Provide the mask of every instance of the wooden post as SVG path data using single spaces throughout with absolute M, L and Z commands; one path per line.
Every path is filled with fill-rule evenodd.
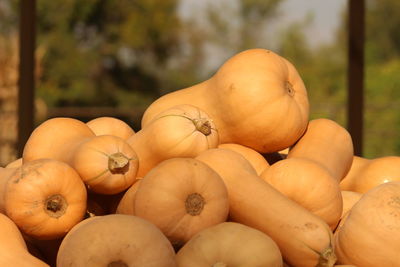
M 35 47 L 35 36 L 36 0 L 22 0 L 20 3 L 20 23 L 19 27 L 20 31 L 19 48 L 19 56 L 20 60 L 19 65 L 19 80 L 18 84 L 19 88 L 18 95 L 18 141 L 17 146 L 18 156 L 21 157 L 24 145 L 34 127 L 34 95 L 35 81 L 34 77 L 35 69 L 35 59 L 34 55 Z
M 349 24 L 348 39 L 348 89 L 347 127 L 353 139 L 355 155 L 362 156 L 363 138 L 363 125 L 364 89 L 364 51 L 365 17 L 365 0 L 349 0 L 348 5 Z

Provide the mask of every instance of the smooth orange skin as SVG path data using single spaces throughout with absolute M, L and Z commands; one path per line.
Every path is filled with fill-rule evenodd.
M 382 184 L 372 189 L 363 195 L 361 199 L 355 204 L 349 212 L 344 224 L 337 230 L 334 237 L 335 249 L 338 259 L 338 264 L 352 264 L 356 266 L 368 267 L 385 266 L 398 266 L 399 262 L 399 256 L 398 252 L 400 247 L 400 229 L 399 225 L 400 211 L 400 181 L 395 181 Z
M 142 178 L 140 178 L 125 192 L 118 204 L 116 209 L 116 213 L 119 214 L 135 215 L 135 196 L 138 189 L 140 185 Z
M 149 124 L 157 114 L 175 105 L 189 103 L 198 107 L 210 115 L 219 131 L 221 143 L 236 143 L 252 148 L 261 153 L 276 152 L 292 145 L 299 139 L 306 129 L 309 117 L 309 106 L 307 92 L 303 82 L 295 67 L 288 61 L 270 50 L 260 49 L 249 49 L 235 55 L 226 61 L 210 79 L 190 87 L 172 92 L 159 98 L 148 107 L 142 118 L 142 128 Z
M 400 156 L 386 156 L 369 160 L 364 165 L 351 180 L 346 187 L 348 190 L 357 192 L 364 193 L 377 186 L 384 183 L 392 181 L 400 181 Z
M 266 159 L 258 152 L 253 149 L 246 147 L 242 145 L 230 143 L 225 143 L 227 144 L 221 144 L 217 147 L 220 148 L 229 149 L 233 151 L 237 152 L 244 156 L 254 168 L 256 171 L 259 176 L 264 170 L 270 166 L 270 165 Z
M 21 166 L 22 164 L 22 158 L 19 158 L 9 163 L 4 167 L 6 168 L 16 168 Z
M 222 266 L 244 266 L 261 267 L 265 266 L 272 267 L 282 267 L 282 256 L 277 245 L 269 236 L 258 230 L 235 222 L 224 222 L 214 226 L 208 227 L 197 234 L 193 237 L 178 251 L 176 259 L 179 267 L 205 267 L 214 266 L 218 263 Z
M 220 176 L 212 169 L 202 162 L 191 158 L 174 158 L 163 161 L 154 168 L 142 179 L 139 187 L 135 195 L 134 206 L 135 215 L 145 219 L 151 222 L 161 229 L 162 231 L 174 245 L 179 246 L 187 242 L 193 235 L 206 228 L 219 223 L 226 221 L 228 215 L 229 209 L 228 195 L 226 187 Z M 185 207 L 188 196 L 194 193 L 200 194 L 206 203 L 200 213 L 196 215 L 190 214 Z
M 354 155 L 353 159 L 352 164 L 349 171 L 346 175 L 340 182 L 340 184 L 341 190 L 350 191 L 352 191 L 352 189 L 354 182 L 359 174 L 360 171 L 368 164 L 370 160 L 369 159 Z
M 272 165 L 259 176 L 266 181 L 276 189 L 314 214 L 320 217 L 329 225 L 331 229 L 335 228 L 339 221 L 342 213 L 342 195 L 338 184 L 336 180 L 324 167 L 313 161 L 301 158 L 292 158 L 279 161 Z
M 16 223 L 23 233 L 34 238 L 46 240 L 51 239 L 55 239 L 63 236 L 77 223 L 82 220 L 86 210 L 86 204 L 87 194 L 84 184 L 75 170 L 67 164 L 60 161 L 49 159 L 41 159 L 25 163 L 13 173 L 7 182 L 4 198 L 5 213 L 9 217 Z M 63 196 L 68 204 L 67 208 L 62 216 L 57 218 L 49 216 L 45 211 L 44 203 L 48 197 L 57 194 Z
M 86 139 L 94 137 L 95 135 L 91 129 L 84 123 L 76 119 L 59 117 L 50 119 L 47 120 L 34 129 L 27 141 L 24 147 L 22 158 L 24 163 L 37 159 L 48 158 L 59 160 L 65 162 L 71 162 L 73 157 L 73 153 L 78 146 Z
M 144 177 L 151 169 L 164 160 L 179 157 L 188 157 L 193 158 L 201 152 L 208 149 L 217 147 L 219 143 L 219 135 L 212 118 L 206 113 L 197 107 L 190 105 L 179 105 L 168 109 L 158 115 L 151 123 L 147 125 L 130 138 L 127 141 L 137 154 L 139 161 L 139 168 L 137 176 Z M 194 119 L 203 119 L 209 121 L 211 126 L 211 131 L 209 135 L 206 135 L 196 129 L 195 124 L 190 120 Z
M 290 148 L 287 158 L 305 158 L 315 161 L 328 169 L 332 176 L 339 182 L 346 176 L 351 167 L 354 153 L 352 139 L 348 131 L 333 120 L 322 118 L 310 120 L 306 131 L 302 137 L 297 142 L 294 146 Z
M 230 220 L 236 222 L 241 223 L 259 230 L 270 236 L 278 245 L 285 261 L 290 264 L 300 267 L 315 267 L 319 260 L 319 254 L 315 252 L 321 253 L 332 248 L 332 231 L 324 221 L 278 191 L 257 175 L 255 171 L 245 158 L 236 152 L 225 149 L 216 148 L 218 149 L 209 149 L 195 158 L 205 163 L 215 170 L 223 179 L 228 190 L 230 210 Z M 333 266 L 334 255 L 331 255 L 331 266 Z
M 360 200 L 363 194 L 356 192 L 351 191 L 347 191 L 343 190 L 341 192 L 343 203 L 343 209 L 341 217 L 342 218 L 354 205 L 356 203 Z
M 81 178 L 91 191 L 101 194 L 113 195 L 122 192 L 134 183 L 138 171 L 139 165 L 138 157 L 136 153 L 128 143 L 124 139 L 111 135 L 101 135 L 87 139 L 78 146 L 74 152 L 70 165 L 77 171 Z M 116 153 L 122 153 L 129 161 L 127 166 L 123 171 L 123 173 L 112 173 L 108 166 L 109 156 Z
M 30 254 L 27 249 L 27 246 L 21 233 L 16 224 L 9 218 L 5 215 L 0 213 L 0 266 L 36 267 L 49 267 L 49 265 Z
M 89 121 L 86 123 L 89 128 L 94 132 L 96 136 L 103 135 L 111 135 L 119 137 L 125 140 L 132 136 L 135 132 L 127 123 L 117 118 L 111 117 L 99 117 Z

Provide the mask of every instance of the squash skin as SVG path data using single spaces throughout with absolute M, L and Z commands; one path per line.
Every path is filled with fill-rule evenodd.
M 22 164 L 22 158 L 19 158 L 9 163 L 4 167 L 6 168 L 16 168 L 21 166 Z
M 220 144 L 217 148 L 229 149 L 233 151 L 237 152 L 246 158 L 256 171 L 258 175 L 262 175 L 261 174 L 264 170 L 270 166 L 270 165 L 267 160 L 263 157 L 263 155 L 252 149 L 244 146 L 242 145 L 230 143 L 226 143 L 224 144 Z
M 302 137 L 297 142 L 294 146 L 290 148 L 287 158 L 305 158 L 313 160 L 326 167 L 332 175 L 339 182 L 343 179 L 351 168 L 354 152 L 352 139 L 348 131 L 333 120 L 322 118 L 310 120 L 306 131 Z
M 74 152 L 70 165 L 77 171 L 81 178 L 91 191 L 101 194 L 113 195 L 121 192 L 125 190 L 135 182 L 139 166 L 137 154 L 127 142 L 121 138 L 111 135 L 101 135 L 87 139 L 79 145 Z M 109 164 L 113 161 L 113 164 Z
M 356 266 L 370 267 L 383 266 L 398 266 L 399 262 L 398 250 L 400 246 L 400 240 L 398 237 L 400 234 L 399 220 L 400 214 L 400 181 L 395 181 L 382 184 L 372 189 L 363 195 L 361 199 L 357 202 L 349 212 L 344 224 L 336 231 L 334 238 L 335 244 L 335 249 L 338 259 L 338 264 L 352 264 Z
M 98 117 L 87 122 L 86 123 L 87 126 L 94 132 L 96 136 L 103 135 L 111 135 L 119 137 L 125 140 L 132 136 L 135 132 L 127 123 L 117 118 L 112 117 L 108 117 L 104 116 L 106 117 Z
M 188 266 L 195 267 L 208 267 L 218 263 L 222 266 L 264 267 L 262 266 L 277 267 L 282 267 L 282 256 L 277 245 L 269 236 L 258 230 L 235 222 L 224 222 L 205 229 L 194 236 L 178 251 L 176 259 L 179 267 L 184 267 Z M 232 244 L 240 244 L 238 247 Z
M 368 164 L 370 160 L 369 159 L 354 155 L 351 167 L 349 171 L 345 177 L 340 181 L 340 186 L 341 190 L 349 191 L 353 191 L 351 189 L 353 186 L 354 182 L 359 174 L 360 171 Z
M 338 184 L 336 180 L 324 167 L 313 161 L 301 158 L 292 158 L 279 161 L 269 167 L 260 176 L 272 186 L 279 191 L 311 212 L 321 218 L 329 225 L 332 230 L 336 227 L 341 217 L 343 204 L 341 192 Z
M 0 266 L 7 266 L 30 267 L 49 267 L 49 265 L 35 257 L 28 252 L 27 246 L 20 231 L 13 221 L 5 215 L 0 213 Z
M 357 192 L 349 191 L 342 190 L 341 193 L 343 201 L 343 209 L 341 217 L 342 218 L 346 212 L 348 212 L 354 205 L 356 203 L 361 199 L 362 195 L 362 194 Z
M 124 194 L 117 205 L 116 212 L 118 214 L 135 215 L 135 196 L 138 189 L 140 185 L 142 178 L 139 178 Z
M 351 183 L 348 183 L 347 190 L 364 193 L 377 186 L 384 183 L 391 181 L 400 181 L 400 156 L 385 156 L 378 158 L 372 159 L 367 161 L 359 171 L 352 179 Z
M 78 224 L 66 235 L 61 244 L 57 256 L 57 267 L 64 267 L 68 266 L 81 267 L 116 266 L 166 267 L 176 267 L 175 253 L 171 245 L 168 240 L 157 227 L 145 220 L 135 216 L 116 214 L 110 214 L 112 215 L 98 216 L 84 220 Z
M 294 66 L 284 58 L 271 51 L 263 49 L 250 49 L 241 52 L 228 59 L 211 78 L 199 84 L 164 95 L 151 104 L 144 113 L 142 120 L 142 128 L 146 126 L 157 114 L 172 106 L 189 103 L 199 107 L 210 115 L 219 131 L 221 143 L 236 143 L 252 148 L 261 153 L 276 152 L 294 144 L 304 132 L 307 126 L 309 113 L 309 106 L 307 92 L 303 82 Z
M 321 219 L 285 196 L 259 177 L 249 163 L 239 153 L 224 149 L 209 149 L 195 158 L 207 164 L 212 168 L 223 178 L 228 190 L 230 209 L 230 219 L 235 222 L 241 223 L 254 228 L 260 230 L 268 235 L 276 242 L 280 249 L 283 257 L 286 262 L 296 267 L 316 267 L 328 266 L 332 267 L 336 259 L 333 251 L 332 236 L 332 232 L 328 225 Z
M 172 158 L 186 157 L 193 158 L 201 152 L 208 149 L 217 147 L 219 143 L 219 135 L 211 117 L 197 107 L 190 105 L 179 105 L 168 109 L 157 115 L 151 123 L 147 125 L 130 138 L 127 141 L 137 154 L 139 161 L 139 169 L 136 176 L 143 177 L 154 167 L 162 161 Z
M 85 140 L 96 136 L 91 129 L 84 123 L 76 119 L 70 118 L 59 117 L 50 119 L 45 121 L 33 130 L 24 147 L 22 158 L 23 158 L 23 163 L 37 159 L 48 158 L 59 160 L 65 162 L 71 162 L 73 158 L 73 153 L 78 146 Z
M 0 213 L 6 214 L 5 213 L 5 194 L 7 189 L 7 185 L 8 181 L 17 168 L 4 168 L 0 167 Z
M 167 237 L 175 247 L 179 247 L 185 243 L 194 235 L 203 229 L 222 222 L 226 221 L 228 215 L 229 209 L 228 195 L 226 187 L 220 176 L 212 169 L 202 162 L 191 158 L 173 158 L 162 162 L 154 168 L 142 179 L 135 196 L 134 205 L 134 211 L 136 216 L 146 219 L 156 225 Z
M 11 218 L 24 234 L 40 240 L 44 240 L 55 239 L 63 236 L 77 223 L 82 220 L 86 210 L 86 204 L 87 194 L 84 184 L 75 170 L 67 164 L 60 161 L 49 159 L 40 159 L 25 163 L 13 173 L 8 180 L 4 197 L 5 211 L 6 215 Z

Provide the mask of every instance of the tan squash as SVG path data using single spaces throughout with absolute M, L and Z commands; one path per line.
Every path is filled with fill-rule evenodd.
M 400 156 L 386 156 L 369 160 L 356 175 L 352 178 L 352 182 L 347 185 L 347 190 L 364 193 L 373 188 L 381 184 L 391 181 L 400 181 Z
M 49 158 L 71 163 L 73 157 L 73 153 L 80 144 L 87 139 L 95 136 L 92 130 L 84 123 L 76 119 L 59 117 L 60 118 L 53 118 L 45 121 L 37 127 L 33 131 L 25 144 L 22 157 L 24 162 L 28 162 L 36 159 Z
M 13 221 L 5 215 L 0 213 L 0 266 L 4 266 L 33 267 L 49 267 L 49 265 L 35 257 L 28 252 L 27 246 L 20 231 Z
M 309 118 L 309 106 L 307 92 L 303 82 L 294 66 L 284 58 L 269 50 L 261 49 L 249 49 L 235 55 L 226 61 L 210 79 L 190 87 L 170 93 L 159 98 L 148 107 L 142 118 L 142 128 L 150 123 L 162 111 L 179 104 L 193 104 L 208 113 L 213 120 L 219 132 L 221 143 L 237 143 L 254 149 L 259 152 L 275 152 L 288 147 L 295 143 L 305 131 Z
M 229 149 L 233 151 L 237 152 L 246 158 L 256 171 L 259 176 L 264 170 L 270 166 L 270 165 L 266 159 L 258 152 L 253 149 L 237 144 L 230 143 L 228 144 L 221 144 L 217 147 L 220 148 Z
M 30 136 L 25 146 L 23 154 L 23 162 L 28 162 L 34 159 L 47 158 L 59 160 L 69 164 L 76 170 L 89 189 L 95 192 L 103 194 L 116 194 L 128 188 L 134 182 L 138 168 L 138 160 L 135 151 L 128 145 L 126 141 L 118 137 L 110 135 L 106 135 L 96 136 L 85 123 L 75 119 L 65 118 L 54 118 L 46 121 L 37 127 Z
M 285 262 L 296 267 L 320 267 L 333 266 L 336 259 L 333 249 L 332 240 L 332 231 L 324 221 L 278 191 L 258 176 L 249 163 L 239 153 L 224 149 L 209 149 L 195 158 L 204 162 L 216 171 L 222 178 L 227 186 L 230 206 L 230 218 L 231 220 L 257 229 L 267 234 L 276 242 L 279 247 Z
M 86 123 L 87 125 L 97 136 L 102 135 L 111 135 L 119 137 L 125 140 L 132 136 L 135 132 L 127 123 L 120 119 L 112 117 L 105 116 L 103 117 L 98 117 L 89 121 Z
M 343 203 L 343 209 L 341 217 L 343 217 L 345 213 L 349 211 L 354 205 L 354 204 L 358 202 L 362 196 L 362 194 L 357 192 L 343 190 L 341 192 Z
M 203 230 L 194 236 L 178 251 L 176 259 L 179 267 L 198 267 L 221 266 L 241 266 L 262 267 L 266 266 L 271 267 L 283 267 L 282 256 L 277 245 L 269 236 L 258 230 L 235 222 L 225 222 L 210 227 Z
M 75 170 L 67 164 L 60 161 L 48 159 L 41 159 L 25 163 L 13 173 L 7 181 L 4 199 L 5 209 L 6 215 L 12 219 L 24 234 L 39 239 L 53 239 L 64 236 L 73 226 L 83 219 L 86 209 L 86 200 L 87 196 L 84 184 Z
M 127 141 L 138 155 L 139 161 L 139 169 L 137 175 L 140 177 L 144 177 L 148 171 L 164 160 L 177 157 L 189 157 L 193 158 L 201 152 L 208 149 L 217 147 L 219 143 L 218 133 L 212 120 L 207 114 L 195 106 L 189 105 L 180 105 L 169 109 L 158 115 L 152 123 L 143 128 L 130 138 Z
M 19 158 L 9 163 L 4 167 L 6 168 L 16 168 L 21 166 L 22 164 L 22 158 Z
M 87 219 L 76 225 L 64 238 L 59 249 L 57 257 L 57 267 L 97 267 L 101 266 L 116 267 L 138 266 L 143 267 L 177 267 L 173 248 L 168 240 L 157 227 L 145 220 L 135 216 L 116 214 L 111 215 L 99 216 Z
M 16 170 L 16 168 L 4 168 L 0 167 L 0 213 L 5 213 L 5 199 L 6 187 L 9 179 Z
M 115 136 L 109 135 L 102 135 L 90 138 L 80 144 L 73 153 L 70 164 L 78 173 L 84 182 L 91 191 L 101 194 L 106 194 L 111 195 L 119 193 L 127 189 L 134 183 L 139 166 L 139 162 L 136 153 L 125 140 Z
M 314 214 L 320 217 L 329 225 L 331 229 L 334 229 L 339 221 L 342 213 L 342 197 L 339 185 L 334 177 L 323 167 L 314 161 L 301 158 L 290 158 L 275 163 L 265 170 L 260 176 L 276 189 Z
M 335 235 L 335 251 L 337 255 L 339 264 L 351 264 L 364 267 L 389 266 L 399 266 L 400 230 L 399 224 L 400 212 L 400 181 L 395 181 L 382 184 L 372 189 L 363 195 L 361 199 L 351 209 L 347 218 L 343 225 L 339 228 Z
M 125 192 L 118 204 L 116 209 L 116 213 L 120 214 L 135 215 L 135 196 L 138 189 L 141 183 L 141 178 L 140 178 Z
M 151 170 L 141 181 L 141 183 L 136 193 L 134 202 L 135 206 L 134 209 L 135 215 L 143 218 L 155 224 L 168 238 L 175 247 L 179 247 L 189 240 L 193 235 L 206 228 L 219 223 L 226 221 L 229 210 L 229 205 L 227 191 L 224 183 L 219 175 L 204 163 L 191 158 L 172 158 L 164 161 Z
M 307 128 L 306 132 L 290 150 L 287 157 L 290 158 L 305 158 L 313 160 L 326 167 L 329 171 L 339 182 L 344 178 L 350 169 L 354 155 L 352 139 L 348 131 L 340 125 L 334 121 L 329 119 L 319 118 L 310 121 Z
M 369 162 L 370 161 L 369 159 L 354 155 L 353 159 L 352 164 L 350 169 L 346 176 L 340 181 L 340 184 L 341 190 L 350 191 L 353 186 L 354 181 L 356 180 L 359 173 Z

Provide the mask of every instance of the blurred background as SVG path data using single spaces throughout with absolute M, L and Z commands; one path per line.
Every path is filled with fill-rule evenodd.
M 104 115 L 120 118 L 130 124 L 135 130 L 139 130 L 141 117 L 146 107 L 162 94 L 193 85 L 211 77 L 225 60 L 244 49 L 259 47 L 269 49 L 285 57 L 294 64 L 304 81 L 309 94 L 311 119 L 323 117 L 332 119 L 346 127 L 347 77 L 347 0 L 222 0 L 218 1 L 174 0 L 65 0 L 61 1 L 37 0 L 35 110 L 35 126 L 49 118 L 57 116 L 74 117 L 85 121 Z M 369 158 L 391 155 L 400 155 L 400 17 L 400 2 L 395 0 L 366 0 L 364 128 L 363 156 Z M 0 164 L 4 165 L 17 157 L 15 147 L 17 136 L 16 122 L 18 77 L 18 46 L 19 0 L 0 0 Z

